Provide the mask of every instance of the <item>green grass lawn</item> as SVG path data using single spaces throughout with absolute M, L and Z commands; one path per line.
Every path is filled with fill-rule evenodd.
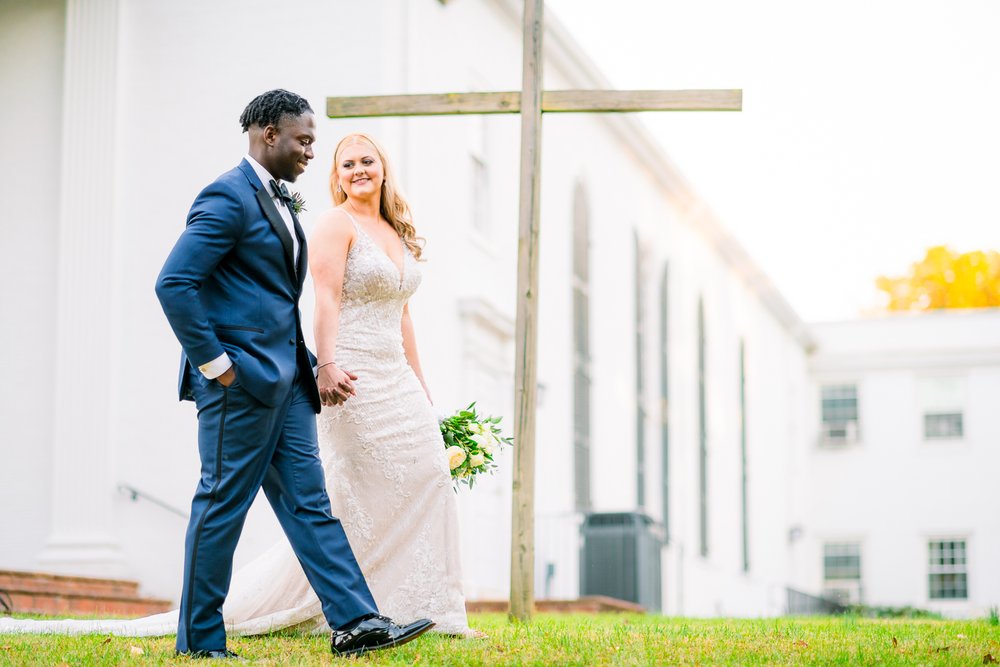
M 897 665 L 979 665 L 1000 659 L 1000 627 L 985 621 L 881 620 L 850 617 L 758 619 L 689 619 L 636 615 L 538 615 L 530 625 L 509 624 L 505 616 L 482 614 L 471 617 L 471 624 L 489 634 L 487 639 L 453 639 L 430 634 L 400 648 L 351 659 L 333 659 L 325 636 L 294 634 L 231 638 L 229 647 L 251 663 L 263 665 L 324 665 L 328 664 L 421 665 L 604 665 L 786 665 L 790 664 Z M 77 637 L 55 636 L 0 635 L 0 665 L 185 665 L 192 660 L 173 656 L 173 637 L 138 639 L 94 635 Z

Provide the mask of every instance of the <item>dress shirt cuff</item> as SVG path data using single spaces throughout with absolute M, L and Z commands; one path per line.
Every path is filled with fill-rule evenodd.
M 215 379 L 227 371 L 233 365 L 227 354 L 224 352 L 219 357 L 207 363 L 203 364 L 198 367 L 199 371 L 208 379 Z

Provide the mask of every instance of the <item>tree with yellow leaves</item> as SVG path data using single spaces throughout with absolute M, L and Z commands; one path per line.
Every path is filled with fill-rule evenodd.
M 877 288 L 888 296 L 887 309 L 892 310 L 927 310 L 947 308 L 971 308 L 1000 306 L 1000 253 L 993 251 L 975 251 L 959 254 L 944 245 L 928 248 L 925 259 L 912 265 L 908 275 L 896 278 L 881 276 L 876 281 Z

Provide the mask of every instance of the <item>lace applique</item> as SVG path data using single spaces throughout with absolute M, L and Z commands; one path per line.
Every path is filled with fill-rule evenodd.
M 458 576 L 457 572 L 448 573 L 448 567 L 455 565 L 445 552 L 443 544 L 434 542 L 430 537 L 433 530 L 432 524 L 425 523 L 414 542 L 409 561 L 411 568 L 402 584 L 395 589 L 385 604 L 385 613 L 403 623 L 422 618 L 434 619 L 440 632 L 463 633 L 467 628 L 464 597 L 456 586 L 441 585 Z

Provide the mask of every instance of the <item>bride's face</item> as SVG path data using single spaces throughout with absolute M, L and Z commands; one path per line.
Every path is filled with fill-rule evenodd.
M 379 194 L 384 177 L 383 167 L 374 148 L 369 144 L 357 142 L 343 147 L 338 155 L 337 170 L 338 181 L 341 188 L 348 197 L 354 199 L 368 199 Z

